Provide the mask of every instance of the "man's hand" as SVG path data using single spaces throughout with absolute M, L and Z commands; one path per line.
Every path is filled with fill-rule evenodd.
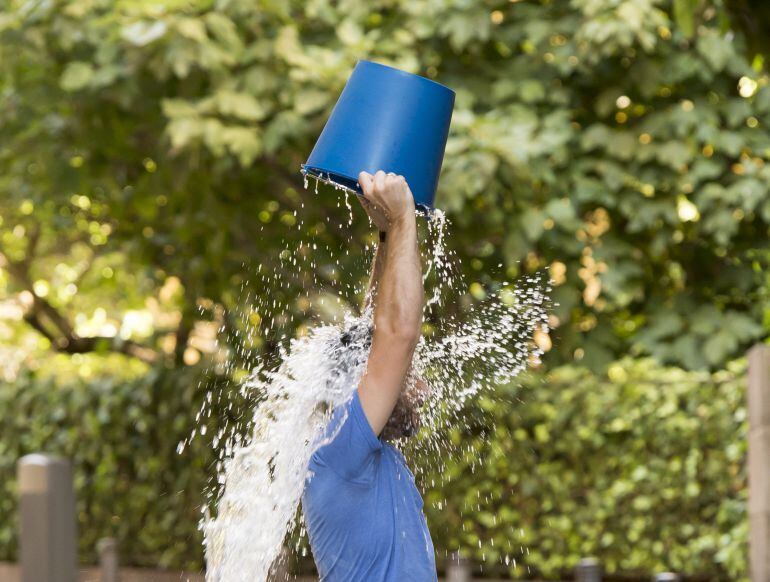
M 380 231 L 388 231 L 394 225 L 398 225 L 414 217 L 415 207 L 413 195 L 403 176 L 378 170 L 374 176 L 366 172 L 361 172 L 358 180 L 364 194 L 358 198 L 365 210 Z

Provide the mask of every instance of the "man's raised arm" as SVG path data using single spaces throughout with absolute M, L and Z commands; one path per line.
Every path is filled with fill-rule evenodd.
M 374 432 L 379 435 L 390 417 L 405 383 L 405 379 L 411 364 L 414 351 L 420 336 L 423 308 L 423 288 L 413 195 L 403 177 L 378 171 L 374 176 L 364 172 L 359 175 L 359 182 L 364 193 L 361 202 L 380 230 L 386 232 L 386 242 L 383 249 L 381 273 L 374 289 L 373 337 L 367 368 L 358 387 L 359 396 L 364 412 Z

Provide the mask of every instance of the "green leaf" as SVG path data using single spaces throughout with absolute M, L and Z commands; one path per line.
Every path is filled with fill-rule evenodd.
M 187 117 L 196 117 L 198 113 L 196 105 L 187 100 L 179 99 L 164 99 L 161 104 L 164 115 L 170 118 Z
M 526 103 L 533 103 L 542 100 L 546 95 L 545 89 L 539 81 L 535 80 L 525 80 L 519 83 L 519 93 L 522 100 Z
M 546 218 L 542 211 L 535 209 L 529 209 L 521 216 L 520 223 L 520 227 L 530 241 L 536 240 L 542 232 L 544 219 Z
M 589 151 L 595 148 L 605 147 L 610 142 L 611 134 L 610 130 L 606 126 L 599 124 L 594 124 L 583 131 L 581 138 L 581 145 L 582 149 Z
M 178 149 L 186 147 L 192 142 L 202 136 L 203 130 L 203 125 L 199 120 L 192 118 L 180 118 L 171 120 L 166 130 L 170 138 L 171 144 L 173 148 Z
M 92 65 L 85 62 L 77 61 L 68 63 L 61 76 L 59 85 L 63 90 L 71 92 L 78 91 L 88 86 L 94 76 L 94 70 Z
M 197 18 L 181 18 L 176 22 L 175 26 L 178 32 L 183 36 L 189 39 L 199 42 L 204 42 L 207 38 L 205 23 L 201 20 Z
M 216 11 L 207 12 L 204 17 L 206 25 L 216 39 L 223 44 L 226 49 L 238 55 L 243 51 L 244 47 L 234 22 L 223 13 Z
M 262 103 L 249 94 L 224 90 L 220 90 L 216 95 L 216 99 L 219 111 L 224 115 L 228 115 L 250 121 L 257 121 L 263 119 L 267 113 Z
M 325 107 L 330 102 L 330 95 L 328 91 L 324 91 L 312 89 L 305 89 L 297 92 L 295 99 L 294 111 L 299 115 L 305 117 Z
M 703 352 L 709 363 L 713 364 L 722 361 L 728 353 L 734 350 L 737 345 L 737 338 L 726 330 L 720 330 L 706 339 L 703 348 Z
M 124 27 L 121 32 L 121 38 L 138 47 L 142 47 L 150 44 L 164 36 L 167 30 L 167 26 L 165 22 L 161 20 L 156 20 L 152 21 L 138 21 Z
M 673 4 L 675 20 L 683 34 L 687 38 L 692 38 L 695 31 L 695 15 L 699 0 L 674 0 Z
M 238 159 L 242 166 L 247 166 L 253 162 L 260 154 L 262 150 L 262 143 L 255 128 L 235 127 L 227 127 L 222 132 L 222 140 L 226 143 L 228 148 Z
M 692 153 L 690 148 L 684 143 L 676 141 L 670 141 L 657 147 L 656 154 L 657 158 L 661 164 L 667 165 L 673 169 L 682 171 L 692 158 Z
M 714 30 L 709 30 L 699 37 L 696 44 L 701 55 L 710 65 L 713 70 L 718 72 L 724 69 L 726 65 L 735 54 L 732 45 L 732 41 L 725 36 Z
M 570 200 L 566 198 L 562 198 L 560 199 L 552 199 L 545 205 L 544 210 L 545 214 L 554 220 L 554 222 L 564 228 L 568 228 L 575 225 L 575 219 L 577 218 L 575 210 Z

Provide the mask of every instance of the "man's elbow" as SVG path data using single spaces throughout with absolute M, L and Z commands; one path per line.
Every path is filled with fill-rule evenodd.
M 399 328 L 397 338 L 408 350 L 413 351 L 416 347 L 420 339 L 421 334 L 419 326 L 415 326 L 404 326 L 403 328 Z
M 379 335 L 390 343 L 400 346 L 407 350 L 412 351 L 417 345 L 421 337 L 420 323 L 411 321 L 396 322 L 390 321 L 388 322 L 375 322 L 375 334 Z

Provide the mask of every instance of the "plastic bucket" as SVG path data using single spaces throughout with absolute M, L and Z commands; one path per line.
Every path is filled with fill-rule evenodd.
M 361 60 L 356 65 L 306 163 L 301 166 L 303 173 L 356 192 L 362 193 L 357 181 L 360 171 L 372 173 L 381 170 L 404 175 L 414 196 L 416 206 L 424 210 L 432 209 L 444 154 L 455 97 L 454 91 L 429 79 L 378 63 Z

